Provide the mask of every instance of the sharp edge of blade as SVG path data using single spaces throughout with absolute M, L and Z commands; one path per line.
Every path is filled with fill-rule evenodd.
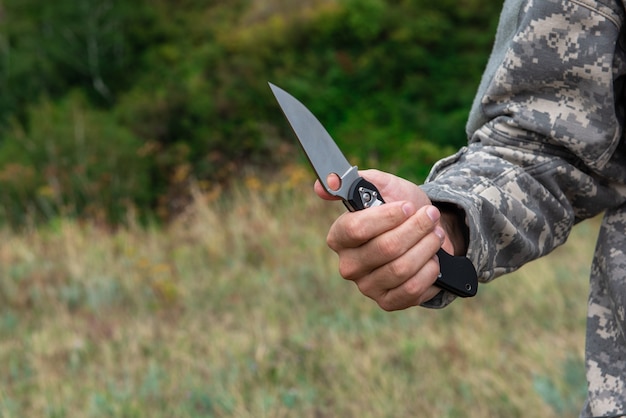
M 343 181 L 339 190 L 332 190 L 328 185 L 325 177 L 332 173 L 338 174 L 343 180 L 347 180 L 346 175 L 356 169 L 347 160 L 330 135 L 321 123 L 307 107 L 289 93 L 279 87 L 269 83 L 271 89 L 296 136 L 311 165 L 314 169 L 318 178 L 330 194 L 342 197 L 347 196 L 350 185 L 350 181 Z M 301 138 L 310 138 L 314 135 L 315 141 L 306 141 Z

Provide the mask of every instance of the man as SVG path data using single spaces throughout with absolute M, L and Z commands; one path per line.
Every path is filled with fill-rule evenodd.
M 450 253 L 467 256 L 475 266 L 481 282 L 487 282 L 549 252 L 566 241 L 573 224 L 605 211 L 592 269 L 588 313 L 586 351 L 588 398 L 580 417 L 603 417 L 626 416 L 626 189 L 626 143 L 624 132 L 626 63 L 623 0 L 505 0 L 493 50 L 467 123 L 468 146 L 434 166 L 426 184 L 420 186 L 380 171 L 365 171 L 360 174 L 378 187 L 388 204 L 340 216 L 328 233 L 328 245 L 339 254 L 340 275 L 357 283 L 361 292 L 375 300 L 384 310 L 395 310 L 417 305 L 440 308 L 454 301 L 454 296 L 433 286 L 439 269 L 435 253 L 441 246 Z M 315 190 L 324 199 L 332 198 L 316 183 Z

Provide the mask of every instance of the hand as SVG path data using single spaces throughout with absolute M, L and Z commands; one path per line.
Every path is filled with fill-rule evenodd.
M 440 223 L 441 214 L 422 190 L 415 184 L 393 175 L 375 170 L 360 171 L 361 176 L 376 185 L 387 204 L 360 211 L 346 213 L 340 216 L 331 227 L 327 239 L 328 246 L 339 255 L 339 270 L 342 277 L 355 282 L 362 293 L 376 301 L 381 308 L 387 311 L 398 310 L 421 304 L 432 298 L 441 290 L 433 285 L 439 273 L 439 264 L 435 253 L 442 247 L 451 254 L 455 251 Z M 322 199 L 331 200 L 337 199 L 326 192 L 318 181 L 315 185 L 315 191 Z M 331 188 L 339 185 L 336 176 L 327 180 Z

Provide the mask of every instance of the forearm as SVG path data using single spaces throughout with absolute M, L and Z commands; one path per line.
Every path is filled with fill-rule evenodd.
M 616 206 L 626 199 L 623 188 L 619 183 L 607 183 L 605 179 L 586 173 L 567 161 L 549 156 L 540 156 L 506 148 L 486 147 L 475 145 L 437 166 L 430 181 L 422 187 L 436 205 L 446 202 L 463 208 L 465 216 L 454 215 L 449 225 L 457 225 L 456 231 L 449 234 L 451 241 L 462 235 L 463 225 L 467 221 L 469 236 L 466 254 L 477 270 L 480 282 L 488 282 L 499 276 L 513 271 L 525 264 L 550 252 L 566 240 L 573 224 L 582 219 L 593 216 L 606 208 Z M 431 307 L 443 307 L 454 298 L 443 294 L 441 299 L 425 305 Z M 460 255 L 455 244 L 455 254 Z M 537 164 L 529 164 L 534 158 Z M 523 158 L 515 161 L 514 156 Z
M 477 108 L 467 127 L 471 144 L 456 155 L 437 163 L 423 188 L 436 205 L 449 204 L 462 208 L 464 215 L 449 215 L 444 207 L 442 222 L 458 254 L 466 253 L 477 269 L 480 282 L 489 281 L 551 251 L 566 240 L 572 226 L 577 222 L 623 202 L 626 198 L 626 151 L 622 140 L 624 105 L 624 79 L 626 75 L 626 58 L 620 45 L 622 12 L 617 3 L 594 1 L 573 4 L 560 0 L 543 0 L 540 7 L 530 7 L 507 14 L 514 17 L 516 28 L 506 42 L 495 43 L 502 50 L 494 52 L 475 104 Z M 466 252 L 461 238 L 465 221 L 469 230 Z

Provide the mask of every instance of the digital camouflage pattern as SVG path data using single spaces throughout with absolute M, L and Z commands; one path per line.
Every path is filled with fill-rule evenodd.
M 487 282 L 549 252 L 565 242 L 574 224 L 605 211 L 592 270 L 589 301 L 586 352 L 588 397 L 580 417 L 609 417 L 626 415 L 626 219 L 626 142 L 624 134 L 626 58 L 625 54 L 624 1 L 560 0 L 506 0 L 504 6 L 492 55 L 484 75 L 468 124 L 469 144 L 455 155 L 437 163 L 423 188 L 434 202 L 454 203 L 464 209 L 470 232 L 468 255 L 476 267 L 481 282 Z M 445 307 L 455 297 L 443 291 L 438 297 L 428 303 L 428 307 Z

